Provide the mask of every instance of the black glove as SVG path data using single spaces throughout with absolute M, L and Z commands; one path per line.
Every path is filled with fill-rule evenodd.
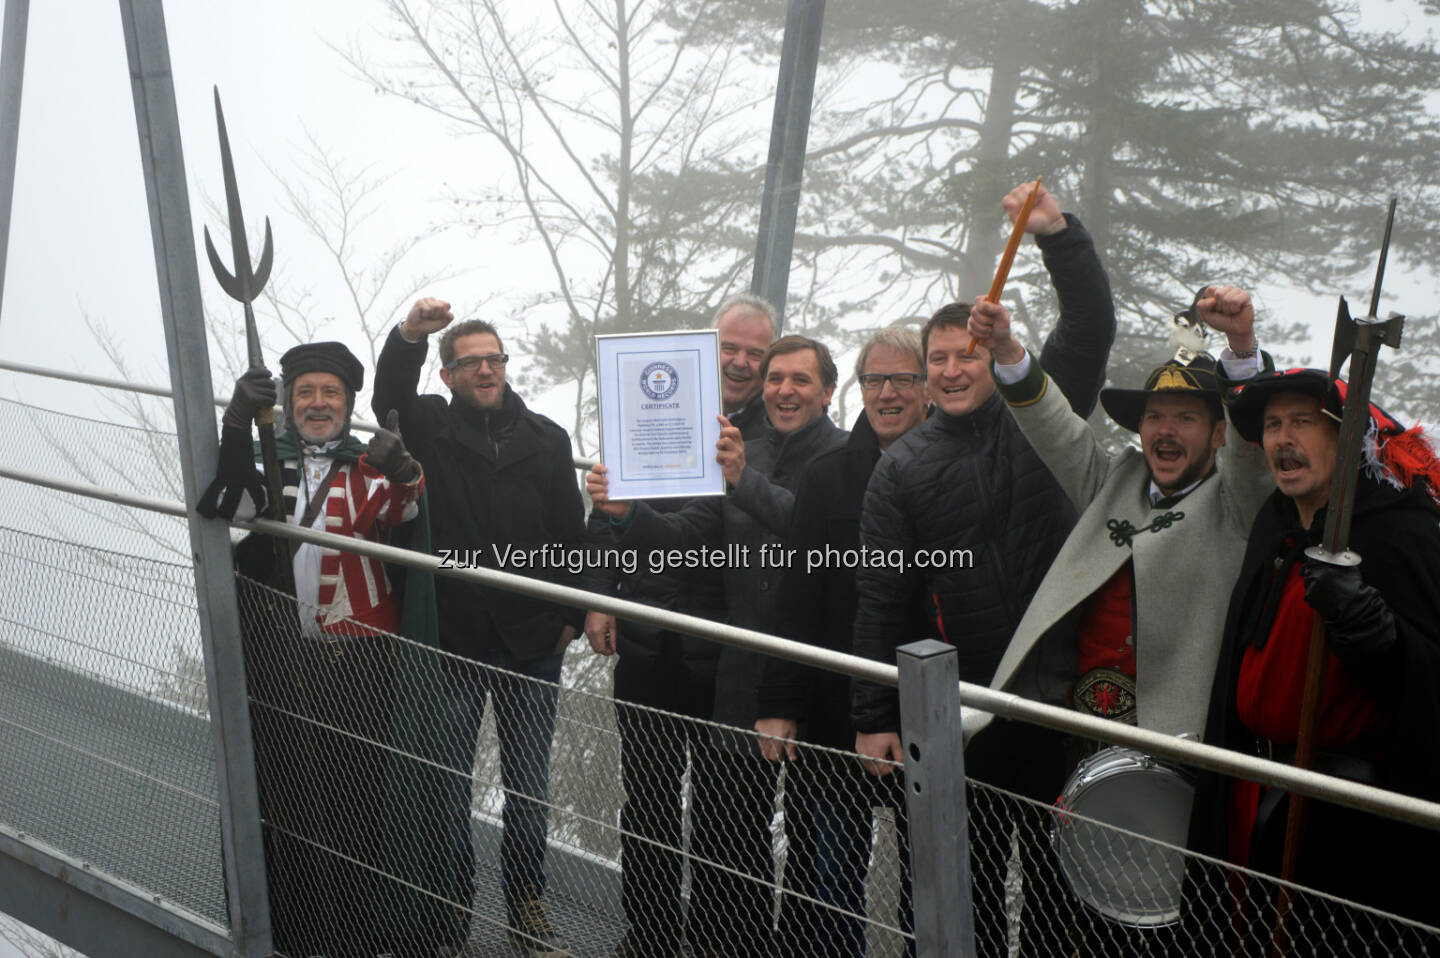
M 366 457 L 371 466 L 378 470 L 390 481 L 405 483 L 413 481 L 419 475 L 419 466 L 406 449 L 399 433 L 399 412 L 392 409 L 387 416 L 385 428 L 377 430 L 370 440 Z
M 237 380 L 232 398 L 226 409 L 222 421 L 224 425 L 248 430 L 257 413 L 261 410 L 275 405 L 277 396 L 273 379 L 269 371 L 261 367 L 250 369 Z
M 1382 654 L 1391 648 L 1396 640 L 1394 619 L 1391 611 L 1378 591 L 1364 583 L 1358 566 L 1340 566 L 1310 559 L 1302 568 L 1305 584 L 1305 600 L 1326 623 L 1331 649 L 1340 660 L 1349 663 L 1366 661 Z

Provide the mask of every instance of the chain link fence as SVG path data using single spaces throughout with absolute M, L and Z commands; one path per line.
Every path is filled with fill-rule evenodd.
M 407 639 L 336 621 L 317 639 L 301 636 L 298 617 L 316 614 L 255 581 L 238 579 L 276 947 L 285 955 L 507 955 L 531 946 L 571 955 L 896 956 L 912 952 L 903 772 L 872 776 L 851 755 L 797 742 L 785 762 L 766 761 L 756 734 L 612 698 L 612 661 L 573 644 L 563 662 L 474 661 Z M 136 554 L 165 541 L 183 547 L 183 524 L 104 504 L 5 481 L 0 486 L 0 515 L 30 528 L 0 527 L 0 621 L 0 823 L 215 922 L 226 920 L 214 758 L 190 566 Z M 1268 954 L 1278 926 L 1291 955 L 1440 953 L 1437 931 L 1337 898 L 1295 888 L 1279 921 L 1277 881 L 1185 850 L 1189 776 L 1117 748 L 1097 755 L 1057 805 L 970 782 L 970 835 L 978 951 L 981 955 Z M 54 431 L 118 464 L 132 490 L 164 492 L 164 467 L 144 468 L 157 435 L 0 401 L 0 422 Z M 47 452 L 18 464 L 74 474 Z M 1385 845 L 1376 859 L 1403 852 Z
M 972 781 L 968 783 L 971 800 L 976 933 L 978 955 L 1329 956 L 1440 955 L 1440 931 L 1381 910 L 1278 881 L 1267 875 L 1185 850 L 1192 794 L 1187 773 L 1116 746 L 1098 752 L 1059 803 L 1045 803 Z M 1374 847 L 1373 875 L 1404 873 L 1404 848 L 1387 845 Z M 1310 838 L 1322 846 L 1338 836 L 1318 829 Z M 1155 835 L 1178 836 L 1178 842 L 1157 840 Z M 1286 897 L 1285 918 L 1280 918 L 1282 889 Z
M 225 923 L 214 746 L 204 708 L 206 696 L 191 569 L 0 528 L 0 623 L 0 822 L 98 869 L 127 880 L 213 922 Z

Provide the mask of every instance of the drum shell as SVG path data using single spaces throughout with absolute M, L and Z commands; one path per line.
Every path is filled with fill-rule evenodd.
M 1179 921 L 1185 861 L 1181 851 L 1156 844 L 1185 847 L 1195 790 L 1189 776 L 1134 749 L 1113 746 L 1101 750 L 1080 763 L 1064 787 L 1052 824 L 1051 836 L 1057 862 L 1073 893 L 1086 907 L 1108 919 L 1130 927 L 1161 927 Z M 1145 837 L 1141 838 L 1119 832 L 1117 828 Z

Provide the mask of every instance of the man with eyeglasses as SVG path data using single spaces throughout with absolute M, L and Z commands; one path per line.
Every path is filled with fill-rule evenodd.
M 898 646 L 928 636 L 956 646 L 961 680 L 988 685 L 1018 621 L 1076 519 L 1075 508 L 1021 431 L 996 390 L 986 346 L 970 346 L 968 303 L 952 303 L 935 312 L 922 331 L 928 391 L 937 411 L 894 444 L 876 464 L 862 507 L 859 539 L 865 548 L 900 560 L 858 568 L 855 653 L 893 664 Z M 1035 235 L 1060 303 L 1060 318 L 1041 352 L 1040 361 L 1074 411 L 1087 416 L 1096 403 L 1116 325 L 1108 280 L 1088 232 L 1073 215 L 1062 213 L 1054 198 L 1041 187 L 1026 229 Z M 981 954 L 1005 954 L 1004 877 L 1009 841 L 995 825 L 1001 811 L 984 807 L 983 794 L 975 794 L 972 819 L 976 824 L 976 937 Z M 873 775 L 886 775 L 903 764 L 898 691 L 858 680 L 851 689 L 856 750 Z M 1028 184 L 1011 192 L 1002 202 L 1013 217 L 1030 188 Z M 966 771 L 986 780 L 990 770 L 971 765 Z
M 501 556 L 542 547 L 578 545 L 583 535 L 584 508 L 575 477 L 570 439 L 564 429 L 528 408 L 506 381 L 507 356 L 495 326 L 477 319 L 454 324 L 448 302 L 423 297 L 388 338 L 377 363 L 374 408 L 382 419 L 393 408 L 415 456 L 427 466 L 432 547 L 438 554 L 467 557 L 465 562 L 508 571 Z M 517 947 L 537 955 L 562 954 L 564 945 L 541 906 L 546 842 L 549 756 L 558 704 L 558 683 L 565 648 L 579 633 L 583 611 L 438 575 L 435 584 L 440 643 L 445 650 L 481 663 L 481 669 L 444 662 L 444 723 L 454 777 L 452 836 L 460 902 L 468 910 L 475 872 L 469 813 L 476 740 L 488 694 L 496 712 L 504 799 L 501 876 L 511 940 Z M 428 336 L 443 329 L 440 377 L 452 396 L 416 395 Z M 519 569 L 532 577 L 572 584 L 565 569 Z
M 870 857 L 872 809 L 879 805 L 904 810 L 896 775 L 878 779 L 839 754 L 807 748 L 802 762 L 795 746 L 782 740 L 799 740 L 840 752 L 852 749 L 856 733 L 849 716 L 850 686 L 848 677 L 776 658 L 766 658 L 758 694 L 762 753 L 771 762 L 790 760 L 785 789 L 785 818 L 789 840 L 780 926 L 785 953 L 856 957 L 865 953 L 865 885 Z M 847 654 L 852 653 L 856 598 L 854 556 L 859 546 L 859 518 L 865 490 L 876 462 L 895 441 L 924 420 L 929 409 L 920 339 L 915 330 L 897 325 L 877 331 L 862 348 L 855 366 L 864 406 L 845 443 L 815 457 L 800 474 L 786 543 L 798 555 L 783 579 L 779 600 L 782 636 Z M 899 926 L 911 928 L 908 875 L 902 885 Z M 901 815 L 902 861 L 909 862 Z

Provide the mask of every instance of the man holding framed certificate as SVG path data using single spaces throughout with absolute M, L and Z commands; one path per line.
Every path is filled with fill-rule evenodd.
M 709 727 L 689 719 L 709 719 L 713 710 L 716 664 L 721 647 L 713 642 L 592 611 L 585 619 L 585 632 L 595 653 L 617 656 L 613 685 L 625 799 L 620 813 L 622 874 L 621 900 L 629 928 L 613 954 L 622 958 L 666 957 L 680 954 L 683 917 L 681 890 L 683 871 L 683 789 L 687 766 L 698 765 L 700 751 L 713 750 Z M 725 299 L 714 313 L 719 344 L 721 408 L 743 440 L 754 439 L 767 430 L 759 369 L 775 333 L 774 307 L 749 293 Z M 647 570 L 627 575 L 613 565 L 598 564 L 585 571 L 583 588 L 721 622 L 726 616 L 723 579 L 719 569 L 674 569 L 655 576 Z M 586 545 L 603 547 L 613 542 L 608 517 L 597 510 L 592 515 Z M 690 500 L 683 498 L 654 498 L 649 505 L 661 513 L 680 511 Z
M 844 442 L 846 435 L 824 415 L 839 376 L 826 346 L 802 336 L 786 336 L 772 344 L 761 365 L 763 399 L 772 427 L 759 438 L 742 443 L 740 433 L 728 420 L 722 426 L 715 454 L 730 492 L 723 497 L 698 497 L 676 512 L 662 513 L 647 504 L 611 500 L 607 465 L 596 465 L 586 479 L 595 510 L 610 517 L 613 540 L 627 548 L 662 550 L 682 565 L 721 553 L 729 624 L 774 633 L 779 625 L 776 593 L 785 570 L 783 534 L 789 522 L 795 484 L 810 458 Z M 757 694 L 763 656 L 728 646 L 720 651 L 716 674 L 713 721 L 734 727 L 713 729 L 713 749 L 697 751 L 694 772 L 691 940 L 698 955 L 770 955 L 772 866 L 770 834 L 777 770 L 761 756 L 752 728 L 758 716 Z

